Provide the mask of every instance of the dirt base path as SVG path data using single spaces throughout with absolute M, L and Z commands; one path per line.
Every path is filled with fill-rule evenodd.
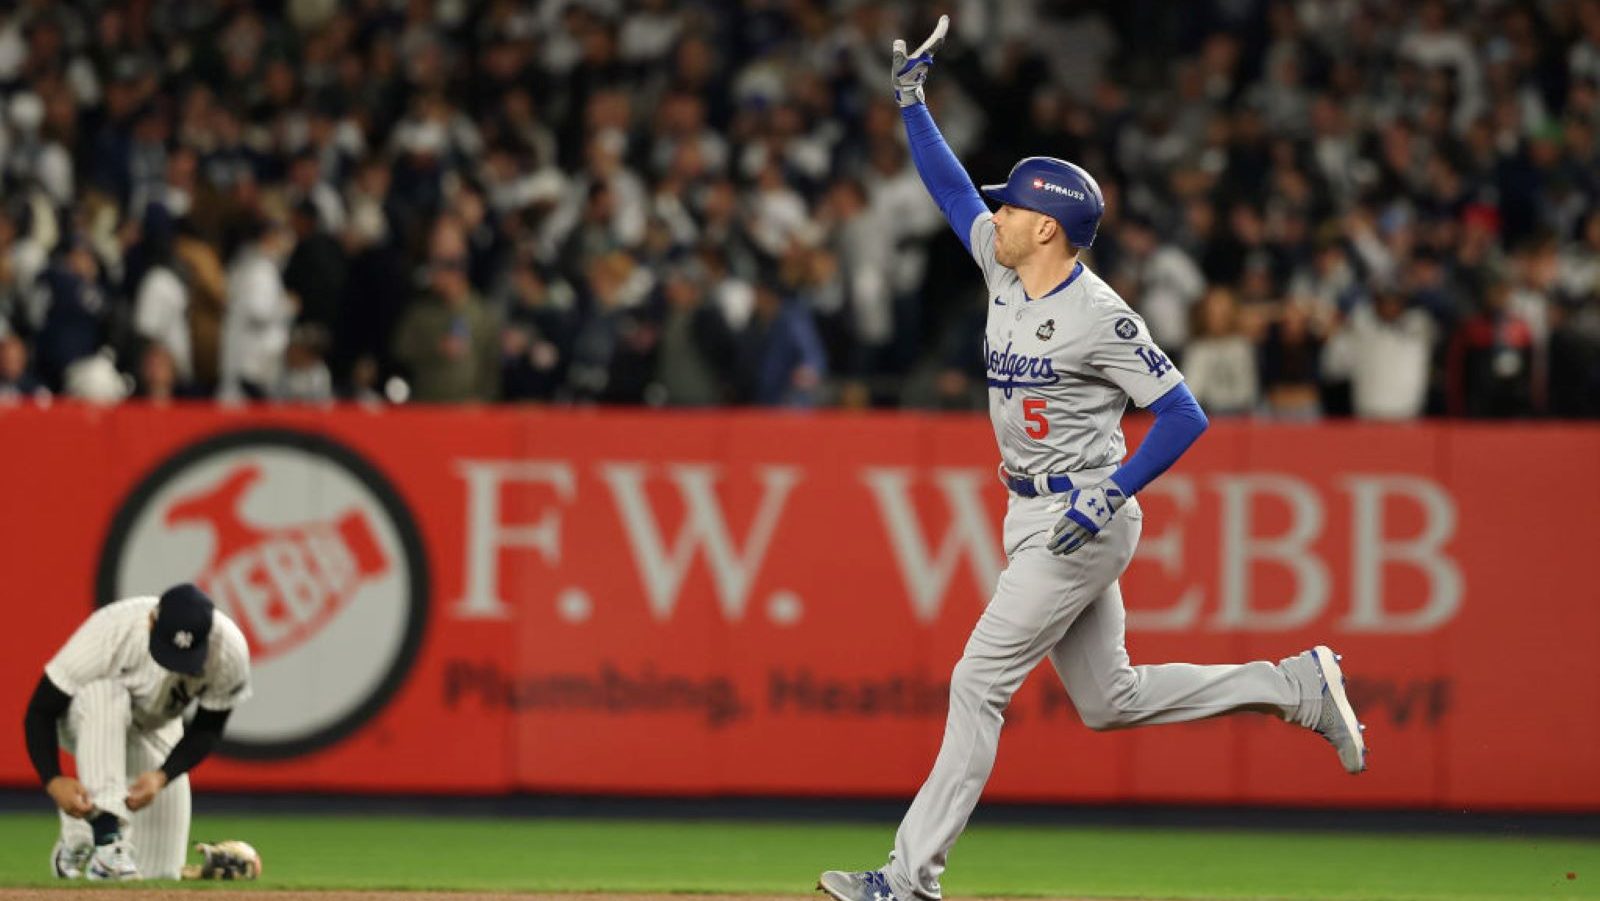
M 230 889 L 219 883 L 209 883 L 200 895 L 188 888 L 138 888 L 131 886 L 68 887 L 45 889 L 6 889 L 2 894 L 7 901 L 171 901 L 195 901 L 200 898 L 236 898 L 240 901 L 375 901 L 398 898 L 408 901 L 795 901 L 795 895 L 607 894 L 404 891 L 305 891 Z

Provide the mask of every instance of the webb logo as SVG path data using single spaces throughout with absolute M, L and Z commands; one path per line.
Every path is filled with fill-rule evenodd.
M 406 676 L 420 640 L 426 613 L 426 562 L 412 516 L 386 479 L 358 455 L 321 436 L 282 430 L 250 430 L 204 439 L 178 452 L 145 478 L 124 502 L 113 523 L 102 556 L 97 587 L 98 603 L 159 591 L 180 581 L 194 581 L 238 624 L 249 642 L 255 698 L 232 715 L 223 751 L 241 758 L 293 757 L 341 740 L 381 709 Z
M 332 617 L 351 602 L 363 585 L 384 579 L 394 564 L 381 546 L 366 510 L 352 508 L 331 522 L 307 522 L 285 528 L 265 529 L 246 519 L 243 510 L 247 493 L 260 487 L 264 477 L 262 465 L 245 462 L 216 484 L 191 497 L 178 499 L 164 517 L 167 528 L 192 526 L 210 531 L 213 541 L 212 557 L 195 582 L 234 619 L 248 637 L 254 665 L 291 652 L 318 633 Z

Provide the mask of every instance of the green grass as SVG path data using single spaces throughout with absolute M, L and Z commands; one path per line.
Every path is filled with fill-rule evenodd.
M 192 831 L 197 837 L 247 839 L 261 851 L 266 865 L 261 888 L 439 889 L 806 893 L 823 868 L 863 868 L 881 863 L 892 839 L 892 826 L 738 822 L 269 816 L 247 817 L 199 816 Z M 1320 901 L 1437 901 L 1464 899 L 1600 899 L 1600 842 L 1564 839 L 1332 834 L 1203 830 L 982 826 L 974 827 L 954 850 L 944 887 L 948 897 L 1009 896 L 1201 899 L 1316 899 Z M 0 814 L 0 886 L 46 885 L 47 856 L 56 823 L 49 815 Z

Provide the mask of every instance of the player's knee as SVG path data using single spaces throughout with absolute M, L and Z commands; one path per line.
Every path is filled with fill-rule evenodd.
M 1094 731 L 1109 731 L 1133 725 L 1137 719 L 1136 712 L 1137 683 L 1133 681 L 1118 681 L 1104 694 L 1091 699 L 1074 699 L 1080 718 L 1086 727 Z
M 1080 719 L 1086 727 L 1094 731 L 1107 731 L 1117 728 L 1120 721 L 1116 710 L 1110 705 L 1100 701 L 1094 702 L 1077 702 L 1076 706 Z
M 994 696 L 993 687 L 994 680 L 986 676 L 980 663 L 973 658 L 963 657 L 956 665 L 952 672 L 950 694 L 951 707 L 975 708 L 987 704 L 991 706 L 1004 707 L 1004 699 Z

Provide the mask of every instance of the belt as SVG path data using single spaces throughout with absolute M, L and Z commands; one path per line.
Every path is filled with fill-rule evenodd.
M 1002 464 L 999 470 L 999 477 L 1009 490 L 1021 497 L 1032 498 L 1047 495 L 1064 493 L 1072 490 L 1075 486 L 1067 474 L 1043 474 L 1032 476 L 1010 473 Z

